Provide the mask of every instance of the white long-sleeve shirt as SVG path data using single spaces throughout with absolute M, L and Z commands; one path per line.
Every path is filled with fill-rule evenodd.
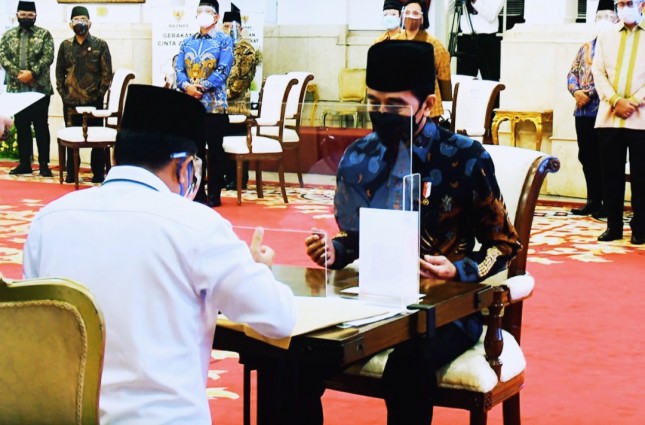
M 209 360 L 218 311 L 225 313 L 230 320 L 249 324 L 261 333 L 271 337 L 288 336 L 296 322 L 292 290 L 275 280 L 269 268 L 253 261 L 247 245 L 236 237 L 229 223 L 210 208 L 187 200 L 171 192 L 158 177 L 142 168 L 119 165 L 111 169 L 103 186 L 71 193 L 43 208 L 33 220 L 24 250 L 24 274 L 26 278 L 49 276 L 67 277 L 86 285 L 94 295 L 104 315 L 106 327 L 106 348 L 100 400 L 101 422 L 109 424 L 211 424 L 211 418 L 205 390 Z
M 460 28 L 463 33 L 472 35 L 473 31 L 470 25 L 469 16 L 476 34 L 494 34 L 498 32 L 499 26 L 499 22 L 498 18 L 503 8 L 504 0 L 478 0 L 471 5 L 477 11 L 477 15 L 469 15 L 464 5 L 464 10 L 460 20 Z M 446 0 L 447 4 L 446 8 L 449 14 L 454 13 L 455 4 L 455 0 Z

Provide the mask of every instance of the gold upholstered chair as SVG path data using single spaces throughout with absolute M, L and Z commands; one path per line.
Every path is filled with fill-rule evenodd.
M 360 113 L 360 104 L 363 104 L 366 99 L 367 88 L 366 85 L 366 69 L 342 68 L 339 74 L 339 101 L 343 104 L 347 104 L 356 103 L 356 106 L 350 106 L 344 105 L 342 109 L 334 108 L 323 110 L 322 114 L 322 122 L 323 126 L 327 125 L 327 117 L 330 116 L 341 121 L 345 117 L 351 117 L 353 126 L 358 128 L 359 119 L 363 119 Z
M 507 270 L 485 282 L 497 286 L 493 304 L 489 307 L 488 326 L 477 344 L 437 372 L 438 389 L 432 401 L 435 405 L 469 410 L 471 425 L 485 425 L 488 411 L 495 405 L 503 403 L 504 425 L 520 425 L 520 391 L 524 385 L 524 370 L 526 363 L 520 344 L 521 339 L 523 302 L 532 295 L 535 282 L 526 271 L 527 256 L 533 215 L 542 183 L 548 173 L 557 171 L 560 165 L 558 159 L 538 151 L 506 146 L 485 145 L 495 165 L 496 175 L 509 215 L 513 220 L 521 242 L 522 248 Z M 327 388 L 366 396 L 382 398 L 384 393 L 380 379 L 391 350 L 387 350 L 366 361 L 354 365 L 326 381 Z
M 98 404 L 104 353 L 105 331 L 103 317 L 90 292 L 80 284 L 65 279 L 51 278 L 9 282 L 0 278 L 0 424 L 97 424 L 99 420 Z

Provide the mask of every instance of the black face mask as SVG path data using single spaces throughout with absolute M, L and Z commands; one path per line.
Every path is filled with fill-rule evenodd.
M 394 113 L 369 112 L 369 114 L 372 124 L 373 129 L 376 133 L 383 144 L 387 147 L 398 147 L 398 144 L 401 140 L 408 141 L 411 135 L 410 130 L 415 133 L 419 126 L 420 122 L 416 121 L 414 114 L 412 118 L 412 130 L 410 127 L 411 117 L 399 115 Z
M 84 23 L 77 23 L 73 25 L 73 29 L 74 33 L 80 36 L 82 36 L 86 35 L 89 29 L 89 28 L 88 24 Z
M 26 29 L 28 29 L 34 26 L 36 19 L 34 18 L 18 18 L 18 22 L 20 27 Z

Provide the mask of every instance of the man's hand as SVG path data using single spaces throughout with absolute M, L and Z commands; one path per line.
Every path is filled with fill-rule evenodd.
M 614 114 L 623 119 L 628 119 L 632 114 L 636 112 L 637 107 L 627 100 L 628 99 L 620 98 L 616 103 L 614 107 Z
M 436 256 L 424 255 L 423 259 L 420 259 L 420 276 L 434 280 L 448 280 L 452 279 L 458 274 L 455 265 L 443 256 Z
M 250 251 L 253 258 L 256 262 L 264 264 L 271 268 L 273 260 L 275 253 L 271 248 L 265 245 L 262 245 L 264 234 L 264 229 L 261 227 L 257 227 L 254 232 L 249 248 Z
M 2 115 L 0 115 L 0 141 L 7 139 L 9 135 L 9 131 L 12 126 L 13 126 L 13 122 L 12 119 L 6 116 Z
M 188 85 L 187 85 L 185 90 L 186 94 L 187 94 L 197 99 L 201 99 L 203 92 L 204 88 L 202 85 L 196 84 L 190 84 Z
M 18 73 L 17 78 L 21 83 L 26 84 L 30 84 L 33 80 L 33 75 L 31 71 L 27 70 L 20 70 Z
M 573 93 L 574 99 L 575 97 L 577 107 L 580 108 L 584 106 L 590 102 L 591 100 L 587 93 L 582 90 L 577 90 Z
M 328 244 L 326 242 L 325 234 L 322 230 L 316 229 L 312 229 L 312 235 L 306 238 L 305 241 L 307 255 L 318 265 L 324 267 L 332 265 L 335 261 L 335 250 L 332 243 Z

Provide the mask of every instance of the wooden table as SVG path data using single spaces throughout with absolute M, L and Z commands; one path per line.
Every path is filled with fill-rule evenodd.
M 357 328 L 341 329 L 337 327 L 331 327 L 294 337 L 288 350 L 277 348 L 246 336 L 241 332 L 218 326 L 215 336 L 213 348 L 223 350 L 238 352 L 240 356 L 240 363 L 245 364 L 245 424 L 250 416 L 249 399 L 250 376 L 246 369 L 247 364 L 254 365 L 261 364 L 262 358 L 281 358 L 296 362 L 305 362 L 323 365 L 340 370 L 352 363 L 366 358 L 409 339 L 427 333 L 432 334 L 436 328 L 478 311 L 492 303 L 494 289 L 488 285 L 456 282 L 449 282 L 421 289 L 425 296 L 422 303 L 425 308 L 408 315 L 399 316 Z M 296 295 L 305 296 L 325 296 L 326 284 L 324 270 L 285 266 L 274 266 L 273 270 L 276 277 L 291 287 Z M 330 271 L 328 291 L 338 292 L 342 289 L 357 285 L 357 273 L 350 271 Z M 264 388 L 258 378 L 258 399 L 266 391 L 271 391 L 271 388 Z M 263 413 L 258 410 L 258 418 Z
M 544 123 L 552 122 L 553 118 L 553 110 L 531 111 L 525 111 L 509 110 L 495 109 L 495 114 L 493 119 L 491 131 L 494 145 L 499 145 L 498 133 L 500 124 L 505 121 L 510 121 L 510 132 L 512 145 L 517 147 L 516 134 L 516 127 L 519 122 L 526 121 L 530 121 L 535 125 L 536 131 L 536 150 L 540 151 L 541 147 Z

